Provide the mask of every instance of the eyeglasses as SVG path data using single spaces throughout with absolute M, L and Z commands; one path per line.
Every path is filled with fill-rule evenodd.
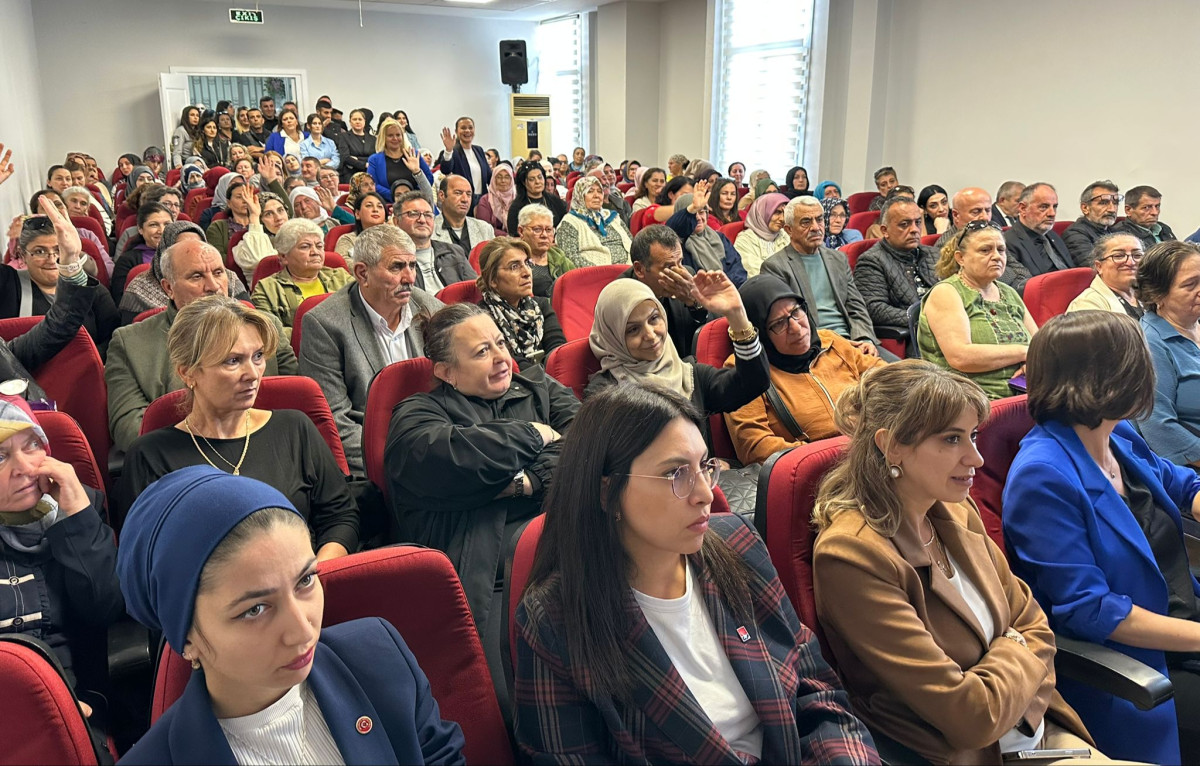
M 40 215 L 34 215 L 24 219 L 22 226 L 22 231 L 33 231 L 54 232 L 54 225 L 52 221 L 48 216 Z
M 1111 194 L 1107 195 L 1099 195 L 1094 197 L 1089 200 L 1089 204 L 1098 203 L 1103 205 L 1116 204 L 1120 203 L 1124 198 L 1124 196 L 1120 194 Z
M 689 463 L 680 466 L 666 476 L 660 476 L 629 474 L 616 474 L 634 478 L 667 479 L 671 481 L 671 488 L 673 493 L 677 498 L 684 499 L 688 498 L 694 489 L 697 474 Z M 716 486 L 721 470 L 720 460 L 716 458 L 712 458 L 700 464 L 700 473 L 704 478 L 709 488 Z
M 797 304 L 789 311 L 787 315 L 771 322 L 767 326 L 768 332 L 773 335 L 779 335 L 783 333 L 787 330 L 789 322 L 795 321 L 798 325 L 802 316 L 806 316 L 805 308 L 801 305 Z
M 979 231 L 990 228 L 1000 232 L 1000 227 L 994 222 L 990 220 L 976 220 L 968 223 L 962 230 L 958 236 L 956 242 L 956 248 L 960 248 L 967 234 L 972 232 Z
M 828 216 L 830 221 L 842 221 L 846 220 L 848 216 L 843 213 L 832 213 Z
M 1144 251 L 1140 250 L 1132 251 L 1118 251 L 1096 260 L 1101 261 L 1110 260 L 1115 264 L 1122 264 L 1131 261 L 1135 263 L 1139 262 L 1144 256 Z
M 525 230 L 537 235 L 541 235 L 541 236 L 554 234 L 555 230 L 553 226 L 538 226 L 536 227 L 526 227 Z
M 28 258 L 43 261 L 50 259 L 57 261 L 60 255 L 60 249 L 56 247 L 51 249 L 37 248 L 27 251 L 26 256 Z
M 404 217 L 414 221 L 423 219 L 432 220 L 436 217 L 432 212 L 406 211 L 400 214 Z
M 524 260 L 514 261 L 500 268 L 514 274 L 526 268 L 532 270 L 534 264 L 532 260 L 526 259 Z

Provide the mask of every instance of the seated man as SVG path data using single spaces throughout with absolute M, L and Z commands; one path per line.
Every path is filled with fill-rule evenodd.
M 178 242 L 162 253 L 159 266 L 163 275 L 162 286 L 170 301 L 165 310 L 143 321 L 120 328 L 114 333 L 109 346 L 105 375 L 108 391 L 109 423 L 115 446 L 124 452 L 138 436 L 145 409 L 154 399 L 184 387 L 171 365 L 167 347 L 167 334 L 179 310 L 191 302 L 206 295 L 229 294 L 229 276 L 220 253 L 213 246 L 189 238 Z M 296 375 L 297 363 L 290 344 L 280 343 L 274 357 L 266 361 L 266 375 Z M 285 337 L 282 326 L 277 318 L 272 318 L 280 337 Z
M 935 243 L 933 247 L 936 251 L 940 251 L 948 241 L 955 239 L 959 231 L 969 223 L 977 220 L 988 221 L 993 214 L 991 196 L 984 190 L 977 187 L 968 187 L 958 191 L 952 198 L 951 217 L 951 224 Z
M 1053 271 L 1090 266 L 1088 254 L 1078 260 L 1074 259 L 1060 236 L 1052 231 L 1059 201 L 1054 186 L 1044 182 L 1035 182 L 1025 188 L 1018 201 L 1018 222 L 1004 233 L 1007 249 L 1007 265 L 1001 280 L 1022 294 L 1028 278 Z
M 320 161 L 315 157 L 310 156 L 302 158 L 301 165 L 300 176 L 303 180 L 306 186 L 315 188 L 319 186 L 319 172 L 321 168 Z
M 916 192 L 912 187 L 905 185 L 899 185 L 891 188 L 886 198 L 881 201 L 880 205 L 877 209 L 881 210 L 884 202 L 893 198 L 901 197 L 916 201 Z M 884 237 L 880 221 L 878 220 L 871 224 L 863 234 L 863 239 L 881 239 Z
M 462 176 L 450 174 L 443 177 L 438 187 L 438 195 L 437 199 L 441 214 L 435 218 L 432 239 L 457 245 L 468 255 L 474 246 L 495 237 L 494 227 L 484 221 L 468 216 L 472 200 L 471 182 Z
M 1018 211 L 1018 199 L 1026 187 L 1022 182 L 1009 180 L 1003 183 L 998 189 L 995 202 L 993 206 L 991 220 L 1003 229 L 1015 225 L 1017 221 Z
M 362 445 L 362 429 L 369 385 L 378 373 L 391 363 L 424 356 L 422 334 L 413 319 L 431 314 L 444 305 L 432 295 L 415 286 L 420 272 L 414 242 L 405 232 L 384 224 L 364 230 L 355 241 L 354 280 L 302 316 L 299 372 L 316 380 L 330 405 L 352 474 L 365 475 Z
M 784 227 L 790 238 L 790 244 L 764 261 L 761 273 L 770 273 L 780 278 L 805 299 L 817 329 L 832 331 L 852 341 L 864 354 L 879 355 L 878 342 L 866 304 L 856 285 L 845 254 L 824 246 L 824 208 L 815 197 L 804 195 L 791 200 L 786 207 Z M 886 359 L 893 362 L 896 357 L 885 351 Z
M 461 281 L 474 280 L 477 276 L 463 250 L 457 245 L 444 241 L 432 239 L 435 218 L 430 205 L 424 194 L 418 191 L 409 191 L 397 196 L 393 209 L 393 223 L 413 240 L 418 266 L 415 285 L 420 289 L 433 294 L 450 284 Z
M 1063 232 L 1063 239 L 1074 260 L 1089 259 L 1093 247 L 1098 239 L 1112 232 L 1117 216 L 1118 205 L 1122 199 L 1117 186 L 1112 181 L 1104 180 L 1094 182 L 1086 187 L 1080 198 L 1080 206 L 1083 214 Z
M 899 185 L 896 172 L 891 166 L 885 166 L 875 171 L 873 176 L 879 193 L 871 202 L 868 208 L 869 211 L 881 210 L 884 203 L 892 190 Z
M 920 244 L 923 215 L 921 208 L 913 201 L 902 197 L 894 197 L 886 201 L 880 216 L 884 237 L 859 256 L 852 276 L 864 300 L 877 334 L 892 338 L 908 338 L 908 309 L 925 295 L 939 281 L 936 275 L 938 253 L 934 248 Z M 979 199 L 985 218 L 990 212 L 990 199 L 985 195 L 986 203 Z
M 666 314 L 667 331 L 681 359 L 693 356 L 693 342 L 695 333 L 707 320 L 707 312 L 692 296 L 693 276 L 682 264 L 682 244 L 678 234 L 663 224 L 654 224 L 643 228 L 631 241 L 630 255 L 632 266 L 622 273 L 622 277 L 635 279 L 647 285 L 662 304 Z
M 1125 231 L 1139 237 L 1145 250 L 1159 242 L 1177 239 L 1170 227 L 1158 220 L 1161 210 L 1161 193 L 1153 187 L 1145 185 L 1132 188 L 1125 195 L 1125 209 L 1126 219 L 1114 226 L 1114 231 Z

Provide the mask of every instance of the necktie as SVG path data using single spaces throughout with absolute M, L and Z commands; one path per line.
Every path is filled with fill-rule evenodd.
M 1048 257 L 1056 270 L 1062 270 L 1070 268 L 1070 265 L 1065 263 L 1060 256 L 1057 251 L 1052 245 L 1046 236 L 1040 237 L 1043 248 Z

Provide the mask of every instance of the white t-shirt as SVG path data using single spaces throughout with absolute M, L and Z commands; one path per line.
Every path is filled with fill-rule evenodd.
M 314 695 L 306 682 L 293 687 L 277 702 L 257 713 L 235 718 L 217 719 L 239 766 L 267 766 L 275 764 L 300 764 L 317 766 L 321 764 L 342 765 L 344 760 L 334 741 Z
M 434 253 L 432 247 L 422 249 L 417 249 L 415 253 L 419 268 L 422 274 L 424 282 L 424 289 L 428 292 L 436 292 L 445 287 L 436 271 Z
M 735 751 L 759 758 L 762 750 L 762 726 L 724 651 L 689 562 L 687 568 L 685 595 L 676 599 L 657 599 L 633 589 L 635 599 L 678 673 L 716 729 Z

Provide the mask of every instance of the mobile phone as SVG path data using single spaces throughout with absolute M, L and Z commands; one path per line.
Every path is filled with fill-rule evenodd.
M 1002 756 L 1007 759 L 1026 760 L 1052 760 L 1066 758 L 1089 758 L 1093 754 L 1089 748 L 1060 748 L 1058 749 L 1045 749 L 1023 750 L 1012 753 L 1006 753 Z

